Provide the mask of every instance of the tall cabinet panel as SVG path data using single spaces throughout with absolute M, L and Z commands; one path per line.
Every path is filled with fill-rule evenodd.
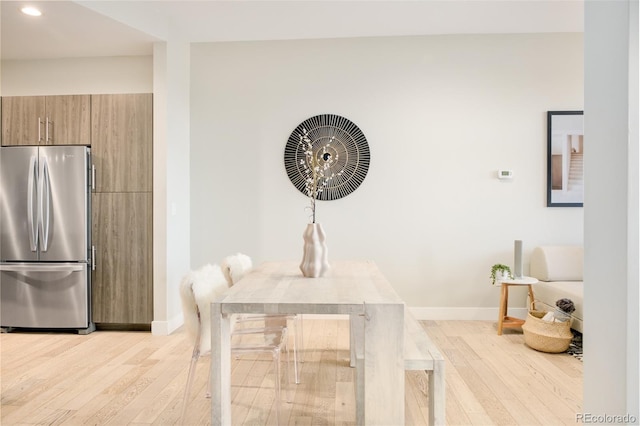
M 153 318 L 152 265 L 152 223 L 150 219 L 152 210 L 152 193 L 94 193 L 93 198 L 93 240 L 96 247 L 96 267 L 93 277 L 93 321 L 98 324 L 150 324 Z
M 153 319 L 152 232 L 152 94 L 118 94 L 114 95 L 93 95 L 91 99 L 92 156 L 95 167 L 96 185 L 93 195 L 93 240 L 96 251 L 95 269 L 93 275 L 93 320 L 98 325 L 150 325 Z
M 93 95 L 92 100 L 92 148 L 97 175 L 96 180 L 96 192 L 143 192 L 152 190 L 152 94 L 134 94 L 132 95 Z
M 50 96 L 2 97 L 2 145 L 90 145 L 91 124 L 91 110 L 90 95 L 60 95 Z

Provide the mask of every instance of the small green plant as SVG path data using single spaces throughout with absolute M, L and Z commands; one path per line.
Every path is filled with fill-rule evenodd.
M 509 277 L 509 279 L 513 279 L 513 276 L 510 267 L 506 265 L 502 264 L 494 264 L 491 269 L 491 273 L 490 277 L 492 281 L 492 285 L 495 285 L 496 277 L 497 279 L 496 275 L 498 272 L 502 273 L 507 272 Z

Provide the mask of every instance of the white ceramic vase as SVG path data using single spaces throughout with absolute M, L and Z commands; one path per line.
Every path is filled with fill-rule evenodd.
M 510 276 L 508 271 L 497 271 L 496 274 L 496 283 L 497 285 L 501 285 L 501 282 L 510 279 Z
M 323 276 L 330 268 L 328 261 L 328 250 L 325 241 L 325 233 L 320 223 L 311 223 L 307 225 L 303 235 L 304 244 L 303 249 L 303 258 L 300 265 L 300 269 L 304 276 L 315 278 Z

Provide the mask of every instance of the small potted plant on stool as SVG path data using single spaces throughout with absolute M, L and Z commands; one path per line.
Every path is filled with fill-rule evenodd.
M 506 265 L 502 264 L 494 264 L 491 269 L 491 273 L 490 277 L 492 281 L 492 285 L 495 285 L 497 280 L 498 282 L 509 279 L 513 279 L 513 275 L 512 275 L 510 267 Z

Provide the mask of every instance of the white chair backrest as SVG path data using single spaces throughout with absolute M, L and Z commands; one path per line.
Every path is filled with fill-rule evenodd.
M 236 253 L 238 254 L 227 256 L 221 263 L 221 268 L 229 287 L 230 287 L 236 283 L 248 272 L 252 269 L 252 261 L 250 257 L 241 253 Z
M 211 349 L 211 341 L 210 304 L 214 301 L 228 289 L 227 282 L 219 265 L 214 265 L 208 264 L 195 271 L 192 271 L 184 277 L 180 285 L 180 292 L 182 303 L 185 327 L 187 331 L 194 341 L 199 330 L 200 334 L 200 349 L 201 355 L 209 353 Z M 198 320 L 198 310 L 200 314 L 200 318 Z
M 179 287 L 185 330 L 194 343 L 199 328 L 197 308 L 193 294 L 192 286 L 193 282 L 193 271 L 189 271 L 182 279 Z

